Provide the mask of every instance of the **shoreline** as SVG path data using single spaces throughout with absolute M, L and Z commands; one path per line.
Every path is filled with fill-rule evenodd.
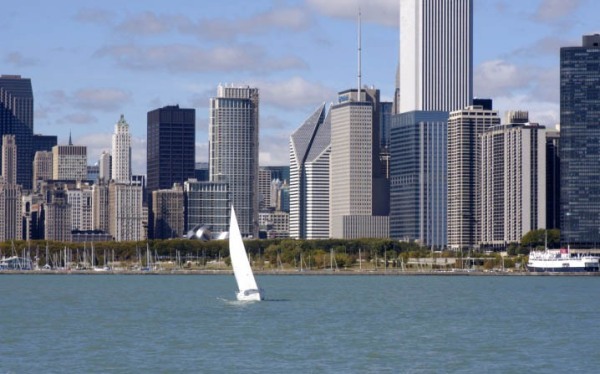
M 278 276 L 292 276 L 296 275 L 307 276 L 600 276 L 600 272 L 552 272 L 502 271 L 466 270 L 448 271 L 417 271 L 383 270 L 302 270 L 254 270 L 254 274 L 260 276 Z M 165 270 L 149 271 L 127 270 L 117 271 L 69 270 L 1 270 L 0 275 L 106 275 L 221 275 L 233 276 L 233 271 L 229 269 L 217 270 L 200 269 L 196 270 Z

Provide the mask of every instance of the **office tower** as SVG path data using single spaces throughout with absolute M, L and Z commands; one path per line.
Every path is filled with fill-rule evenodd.
M 231 202 L 235 208 L 240 230 L 243 236 L 258 236 L 258 173 L 259 125 L 259 92 L 257 88 L 245 87 L 236 87 L 219 85 L 217 89 L 217 96 L 210 99 L 209 140 L 209 152 L 210 178 L 211 182 L 229 183 L 229 190 L 231 194 Z
M 280 196 L 279 195 L 280 200 L 278 201 L 271 195 L 271 207 L 275 207 L 279 206 L 278 210 L 283 210 L 289 212 L 289 189 L 286 189 L 289 187 L 290 175 L 290 166 L 261 166 L 260 169 L 266 170 L 270 171 L 271 181 L 276 180 L 283 182 L 286 187 L 282 190 Z
M 400 0 L 400 98 L 399 113 L 414 111 L 451 111 L 466 107 L 471 104 L 473 88 L 472 69 L 473 27 L 473 0 L 463 0 L 442 1 L 438 0 Z
M 154 220 L 154 228 L 153 230 L 155 239 L 160 239 L 181 238 L 185 234 L 184 219 L 185 214 L 184 209 L 184 198 L 183 187 L 181 184 L 175 183 L 171 189 L 163 189 L 152 192 L 152 205 Z
M 390 199 L 390 237 L 405 241 L 416 241 L 424 245 L 440 248 L 446 245 L 447 155 L 447 131 L 448 112 L 414 111 L 394 116 L 391 130 Z
M 151 195 L 152 191 L 171 188 L 174 183 L 182 183 L 195 175 L 195 109 L 187 109 L 176 106 L 167 106 L 150 111 L 147 115 L 147 186 L 145 199 L 151 205 Z M 149 236 L 153 238 L 152 207 L 149 206 L 149 220 L 148 224 Z
M 57 145 L 57 135 L 49 135 L 33 134 L 33 154 L 39 151 L 46 151 L 51 152 L 53 147 Z
M 262 231 L 266 232 L 266 238 L 270 239 L 285 238 L 289 238 L 289 213 L 282 211 L 275 211 L 271 212 L 259 212 L 259 225 Z
M 405 240 L 417 240 L 423 245 L 441 248 L 447 244 L 447 139 L 447 123 L 449 112 L 470 106 L 472 99 L 472 23 L 473 15 L 472 0 L 441 1 L 437 0 L 400 0 L 400 39 L 399 114 L 394 116 L 391 133 L 390 168 L 390 231 L 393 238 Z
M 209 181 L 210 177 L 209 168 L 209 163 L 207 162 L 196 162 L 195 165 L 194 178 L 198 181 Z
M 111 154 L 105 151 L 103 151 L 101 155 L 98 163 L 99 167 L 99 176 L 98 174 L 99 179 L 103 180 L 107 182 L 110 180 L 111 176 L 112 162 L 112 158 Z
M 390 140 L 391 119 L 393 112 L 393 102 L 380 102 L 379 117 L 380 126 L 379 124 L 380 132 L 379 147 L 381 152 L 389 150 Z
M 77 181 L 86 180 L 87 176 L 87 146 L 76 146 L 72 144 L 71 135 L 69 135 L 69 141 L 68 145 L 57 145 L 52 148 L 53 156 L 53 180 L 66 180 Z
M 174 183 L 182 183 L 188 179 L 194 177 L 195 155 L 195 109 L 186 109 L 176 106 L 167 106 L 148 112 L 147 119 L 147 188 L 149 193 L 159 189 L 170 189 Z
M 492 110 L 491 100 L 474 99 L 474 105 L 463 109 L 451 112 L 448 122 L 447 166 L 447 243 L 449 248 L 453 250 L 466 250 L 475 249 L 479 242 L 479 231 L 481 160 L 481 145 L 480 136 L 490 127 L 499 125 L 501 121 L 497 111 Z
M 51 180 L 53 176 L 53 153 L 46 151 L 37 151 L 34 157 L 33 170 L 34 183 L 33 185 L 35 190 L 37 181 Z
M 143 190 L 141 184 L 127 183 L 115 183 L 111 182 L 109 186 L 109 232 L 113 237 L 115 241 L 139 241 L 145 239 L 145 233 L 143 224 L 144 218 L 142 203 L 143 199 Z
M 94 164 L 96 165 L 87 165 L 87 175 L 86 179 L 90 181 L 95 181 L 99 178 L 100 170 L 98 163 Z
M 93 230 L 99 230 L 108 233 L 110 229 L 109 224 L 109 206 L 110 202 L 109 197 L 109 188 L 108 183 L 101 179 L 101 180 L 96 183 L 92 186 L 92 224 Z
M 28 194 L 23 194 L 22 199 L 22 207 L 23 217 L 22 222 L 23 240 L 37 240 L 44 239 L 45 203 L 44 197 L 36 193 L 30 193 Z
M 600 34 L 583 36 L 582 46 L 564 47 L 560 49 L 560 112 L 560 158 L 561 244 L 579 248 L 596 248 L 600 240 L 600 183 L 600 148 L 597 143 L 600 138 L 600 47 Z
M 118 183 L 128 183 L 131 179 L 131 135 L 129 132 L 129 125 L 125 120 L 122 114 L 118 122 L 115 126 L 115 131 L 112 137 L 112 180 Z
M 74 188 L 67 188 L 66 192 L 67 194 L 67 201 L 70 207 L 71 220 L 72 230 L 87 231 L 93 230 L 92 218 L 93 214 L 93 191 L 89 183 L 82 184 L 80 183 Z
M 510 243 L 518 243 L 525 234 L 532 230 L 546 228 L 546 153 L 545 128 L 534 123 L 511 123 L 491 127 L 482 134 L 481 139 L 481 247 L 503 249 Z
M 266 170 L 259 166 L 258 181 L 258 187 L 259 207 L 259 211 L 263 211 L 268 210 L 271 206 L 271 196 L 270 192 L 271 188 L 271 183 L 272 179 L 270 170 Z
M 22 239 L 22 222 L 21 218 L 22 210 L 22 195 L 21 186 L 16 184 L 17 180 L 17 156 L 16 135 L 2 135 L 2 167 L 1 165 L 2 176 L 0 176 L 0 242 L 8 240 Z
M 560 143 L 560 132 L 556 130 L 547 130 L 546 133 L 546 228 L 551 229 L 560 229 L 560 159 L 559 155 Z
M 389 237 L 389 223 L 388 219 L 389 207 L 387 181 L 382 173 L 379 144 L 379 89 L 351 89 L 338 93 L 338 104 L 332 106 L 330 113 L 331 119 L 330 191 L 330 238 Z
M 11 184 L 17 184 L 17 149 L 15 135 L 2 135 L 2 165 L 1 170 L 4 183 Z
M 32 147 L 34 112 L 33 96 L 31 80 L 17 75 L 2 75 L 0 78 L 0 136 L 10 134 L 15 135 L 17 150 L 17 184 L 22 185 L 26 189 L 31 189 L 32 183 L 33 147 Z
M 71 233 L 72 227 L 71 220 L 70 207 L 68 203 L 67 194 L 66 190 L 57 185 L 52 187 L 48 193 L 49 197 L 49 201 L 46 205 L 45 218 L 45 239 L 48 240 L 61 241 L 66 242 L 71 241 Z
M 326 107 L 323 103 L 299 128 L 294 131 L 290 137 L 290 168 L 289 207 L 290 211 L 289 224 L 290 237 L 297 239 L 329 239 L 329 166 L 331 147 L 331 124 L 330 115 L 326 113 Z
M 221 233 L 229 231 L 230 207 L 230 202 L 231 196 L 228 183 L 206 182 L 198 181 L 191 179 L 184 183 L 185 213 L 186 220 L 185 225 L 187 231 L 195 231 L 199 229 L 203 226 L 209 229 L 216 236 Z

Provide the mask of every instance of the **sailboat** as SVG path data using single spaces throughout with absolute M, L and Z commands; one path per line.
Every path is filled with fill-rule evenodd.
M 254 277 L 245 248 L 239 228 L 234 208 L 231 206 L 231 215 L 229 235 L 229 248 L 231 261 L 237 285 L 239 290 L 236 294 L 237 300 L 244 301 L 259 301 L 264 299 L 262 290 L 258 286 Z

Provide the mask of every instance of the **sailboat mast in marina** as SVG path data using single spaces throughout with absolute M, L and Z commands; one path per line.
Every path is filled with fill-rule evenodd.
M 231 216 L 229 234 L 229 248 L 231 261 L 238 288 L 239 289 L 236 295 L 237 299 L 241 301 L 259 301 L 264 299 L 262 291 L 258 286 L 254 277 L 245 248 L 239 228 L 234 208 L 231 206 Z

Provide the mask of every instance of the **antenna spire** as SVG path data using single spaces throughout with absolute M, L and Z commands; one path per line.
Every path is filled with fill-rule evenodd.
M 362 101 L 361 94 L 361 85 L 362 87 L 361 78 L 362 78 L 361 73 L 361 49 L 362 51 L 361 42 L 361 10 L 359 6 L 358 11 L 358 74 L 357 79 L 358 77 L 357 101 Z

